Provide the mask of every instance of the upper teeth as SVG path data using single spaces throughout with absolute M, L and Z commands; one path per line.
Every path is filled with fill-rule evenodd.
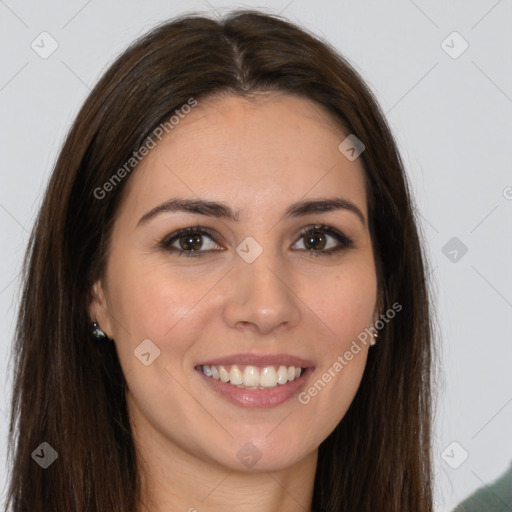
M 271 388 L 277 386 L 277 384 L 285 384 L 288 382 L 300 377 L 301 373 L 301 367 L 289 366 L 281 365 L 277 367 L 272 366 L 268 366 L 261 368 L 254 366 L 247 366 L 240 368 L 236 365 L 232 365 L 230 368 L 222 365 L 216 366 L 203 365 L 201 368 L 204 374 L 210 377 L 242 387 L 246 387 L 251 389 L 266 388 Z

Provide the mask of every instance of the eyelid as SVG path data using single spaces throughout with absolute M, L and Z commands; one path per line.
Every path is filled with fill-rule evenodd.
M 159 246 L 160 247 L 170 252 L 176 252 L 180 255 L 184 253 L 194 256 L 199 255 L 202 253 L 208 253 L 212 251 L 185 251 L 172 247 L 171 243 L 173 243 L 182 236 L 190 233 L 208 236 L 214 242 L 218 245 L 217 237 L 223 239 L 223 237 L 212 229 L 201 225 L 197 225 L 179 229 L 167 235 L 160 241 Z
M 298 236 L 302 237 L 311 232 L 317 231 L 321 231 L 326 233 L 334 238 L 341 244 L 347 247 L 351 247 L 354 245 L 354 241 L 351 237 L 347 236 L 344 232 L 333 227 L 323 224 L 316 224 L 305 227 L 301 230 Z
M 172 246 L 171 244 L 184 235 L 191 233 L 209 237 L 215 244 L 220 245 L 217 238 L 225 239 L 219 233 L 212 229 L 201 225 L 197 225 L 179 229 L 164 237 L 159 243 L 159 247 L 167 251 L 179 255 L 177 256 L 195 257 L 214 252 L 219 252 L 226 249 L 208 250 L 186 251 Z M 326 250 L 315 250 L 301 249 L 297 252 L 305 252 L 313 256 L 327 256 L 342 252 L 353 247 L 354 247 L 354 240 L 338 229 L 324 224 L 313 224 L 302 228 L 296 236 L 297 239 L 293 245 L 309 233 L 317 231 L 321 231 L 332 237 L 339 243 L 337 247 Z

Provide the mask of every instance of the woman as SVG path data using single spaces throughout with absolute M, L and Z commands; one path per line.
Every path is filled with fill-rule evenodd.
M 389 129 L 370 91 L 349 64 L 325 43 L 279 17 L 239 10 L 220 22 L 190 14 L 154 29 L 120 56 L 90 94 L 69 133 L 48 186 L 27 253 L 23 294 L 17 329 L 15 380 L 10 433 L 14 460 L 8 498 L 10 510 L 144 511 L 241 509 L 245 511 L 432 511 L 431 450 L 431 324 L 424 259 L 403 166 Z

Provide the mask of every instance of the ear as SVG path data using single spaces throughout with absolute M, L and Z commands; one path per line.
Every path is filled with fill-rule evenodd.
M 97 322 L 99 326 L 111 340 L 113 338 L 112 323 L 110 318 L 107 300 L 104 286 L 101 280 L 97 280 L 90 291 L 90 298 L 88 310 L 89 314 L 91 320 Z

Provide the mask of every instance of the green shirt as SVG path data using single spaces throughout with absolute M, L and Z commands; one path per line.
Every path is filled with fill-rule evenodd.
M 508 471 L 492 484 L 482 487 L 458 505 L 453 512 L 512 512 L 512 463 Z

